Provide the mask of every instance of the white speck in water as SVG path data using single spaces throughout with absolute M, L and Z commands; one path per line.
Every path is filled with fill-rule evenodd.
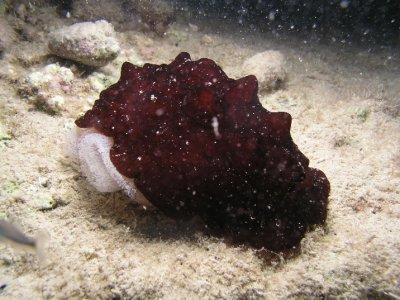
M 268 16 L 268 18 L 271 22 L 272 21 L 275 19 L 275 12 L 273 11 L 271 11 Z
M 348 7 L 350 3 L 350 1 L 348 0 L 342 0 L 340 3 L 340 7 L 344 9 Z
M 157 109 L 155 113 L 156 113 L 157 116 L 161 116 L 165 113 L 165 109 L 164 108 L 160 108 L 158 109 Z
M 217 117 L 213 117 L 212 119 L 212 123 L 211 124 L 213 128 L 215 137 L 218 139 L 222 136 L 220 135 L 219 130 L 219 124 L 218 119 Z
M 139 157 L 138 155 L 137 160 L 141 161 L 142 157 L 140 155 Z

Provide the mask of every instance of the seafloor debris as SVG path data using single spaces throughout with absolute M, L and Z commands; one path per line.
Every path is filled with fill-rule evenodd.
M 105 65 L 117 57 L 120 51 L 120 47 L 115 34 L 112 24 L 104 20 L 94 22 L 87 22 L 77 23 L 70 26 L 63 27 L 53 32 L 49 36 L 49 50 L 55 55 L 81 63 L 88 66 L 100 67 Z
M 35 106 L 41 110 L 47 111 L 51 113 L 58 113 L 64 109 L 65 95 L 69 94 L 74 76 L 74 75 L 70 69 L 66 67 L 62 67 L 57 64 L 49 64 L 43 68 L 29 74 L 28 78 L 20 80 L 20 85 L 19 92 L 30 100 Z
M 170 65 L 146 64 L 140 67 L 127 63 L 123 64 L 120 81 L 103 91 L 91 110 L 75 122 L 82 130 L 76 137 L 77 146 L 86 167 L 101 161 L 102 172 L 110 172 L 107 176 L 93 174 L 92 178 L 97 178 L 96 186 L 109 185 L 112 189 L 117 185 L 127 189 L 133 179 L 135 185 L 153 205 L 172 218 L 189 219 L 195 216 L 200 217 L 209 232 L 227 237 L 235 242 L 276 250 L 292 247 L 298 244 L 311 225 L 325 223 L 329 190 L 329 182 L 323 172 L 309 167 L 309 161 L 299 150 L 290 136 L 291 116 L 283 112 L 271 112 L 262 107 L 257 95 L 258 85 L 256 77 L 251 75 L 238 80 L 230 79 L 214 61 L 204 58 L 193 62 L 188 53 L 181 53 Z M 86 150 L 87 156 L 82 155 Z
M 7 21 L 1 19 L 2 16 L 0 15 L 0 55 L 9 48 L 9 47 L 15 40 L 15 35 L 14 31 Z
M 9 131 L 9 130 L 5 125 L 0 122 L 0 150 L 1 152 L 2 148 L 8 144 L 11 139 L 12 141 L 12 136 Z
M 174 18 L 174 9 L 168 1 L 160 0 L 150 0 L 148 1 L 132 1 L 134 8 L 140 17 L 143 23 L 147 25 L 150 29 L 158 34 L 162 34 L 165 33 L 169 24 Z
M 242 67 L 243 73 L 245 75 L 252 74 L 256 76 L 258 80 L 259 86 L 260 91 L 269 91 L 277 89 L 282 87 L 286 81 L 287 75 L 285 68 L 285 62 L 284 57 L 281 52 L 273 50 L 267 50 L 269 51 L 260 52 L 249 58 L 245 61 Z

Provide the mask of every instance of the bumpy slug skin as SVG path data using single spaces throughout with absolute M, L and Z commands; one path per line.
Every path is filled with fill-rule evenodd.
M 172 63 L 159 65 L 149 64 L 139 67 L 126 62 L 122 67 L 121 78 L 117 83 L 102 92 L 92 108 L 75 122 L 78 127 L 94 131 L 112 139 L 113 143 L 109 153 L 112 164 L 122 177 L 134 181 L 135 186 L 153 205 L 172 218 L 187 219 L 198 216 L 211 232 L 223 235 L 238 243 L 244 243 L 257 248 L 280 250 L 298 245 L 310 226 L 325 223 L 330 183 L 323 172 L 309 167 L 309 161 L 299 150 L 290 135 L 291 115 L 283 112 L 271 112 L 262 107 L 257 95 L 258 85 L 256 76 L 249 76 L 236 80 L 230 79 L 214 61 L 204 58 L 193 62 L 188 53 L 180 53 Z

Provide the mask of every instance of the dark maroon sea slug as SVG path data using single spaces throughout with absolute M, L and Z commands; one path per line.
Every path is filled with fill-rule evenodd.
M 188 53 L 180 53 L 170 65 L 145 64 L 142 68 L 127 62 L 123 64 L 120 80 L 100 94 L 92 109 L 76 121 L 77 126 L 106 137 L 110 142 L 109 157 L 121 180 L 133 180 L 134 184 L 150 203 L 170 217 L 180 219 L 200 218 L 209 232 L 221 234 L 236 243 L 243 243 L 258 248 L 280 250 L 297 246 L 310 226 L 325 223 L 330 186 L 324 172 L 309 167 L 309 161 L 299 150 L 290 135 L 291 116 L 284 112 L 271 112 L 262 107 L 257 95 L 258 85 L 256 77 L 251 75 L 237 80 L 230 79 L 214 61 L 204 58 L 193 62 Z

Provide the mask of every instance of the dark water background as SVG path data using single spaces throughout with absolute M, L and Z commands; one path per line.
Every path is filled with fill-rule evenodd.
M 305 37 L 312 36 L 323 41 L 341 41 L 347 43 L 372 43 L 384 46 L 393 46 L 400 44 L 400 0 L 386 0 L 382 1 L 372 0 L 336 0 L 332 1 L 322 0 L 291 0 L 287 1 L 279 0 L 218 0 L 210 1 L 202 0 L 198 1 L 186 0 L 187 4 L 193 9 L 213 17 L 235 20 L 244 27 L 257 30 L 272 32 L 276 34 L 301 34 Z
M 192 18 L 208 18 L 225 20 L 230 23 L 235 22 L 245 30 L 255 30 L 263 32 L 270 32 L 278 36 L 290 34 L 301 35 L 305 38 L 312 38 L 319 41 L 328 42 L 354 43 L 379 47 L 400 46 L 400 0 L 394 0 L 278 0 L 174 0 L 170 1 L 177 11 L 184 11 L 189 12 Z M 61 12 L 71 11 L 73 0 L 52 0 L 58 6 Z

